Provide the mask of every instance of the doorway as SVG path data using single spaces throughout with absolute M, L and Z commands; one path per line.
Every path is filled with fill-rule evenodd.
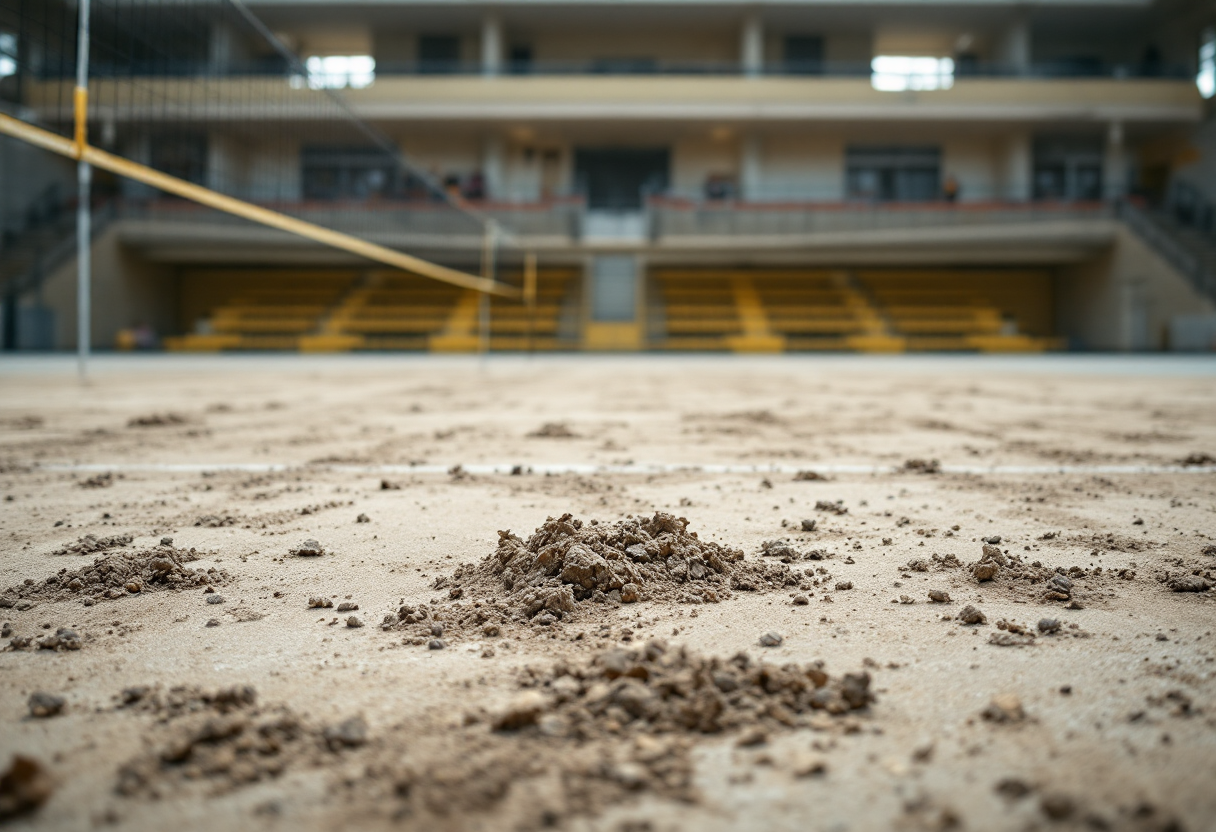
M 641 211 L 646 197 L 667 191 L 670 178 L 670 152 L 668 148 L 652 149 L 576 149 L 574 162 L 575 178 L 578 189 L 586 198 L 589 210 L 620 211 Z

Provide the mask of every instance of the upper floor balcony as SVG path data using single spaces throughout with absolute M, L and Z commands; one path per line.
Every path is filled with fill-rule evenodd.
M 815 121 L 1064 122 L 1188 123 L 1201 121 L 1205 104 L 1191 79 L 1163 76 L 983 73 L 954 76 L 938 89 L 881 89 L 872 74 L 858 70 L 807 74 L 746 75 L 704 68 L 704 72 L 602 73 L 536 73 L 513 75 L 380 73 L 368 85 L 342 92 L 356 116 L 370 120 L 426 120 L 482 123 L 615 120 L 754 123 Z M 139 78 L 140 95 L 130 96 L 128 83 L 112 84 L 102 75 L 93 82 L 90 105 L 92 118 L 112 122 L 196 119 L 214 124 L 237 120 L 309 120 L 317 117 L 316 92 L 283 76 L 238 76 L 198 78 L 186 75 Z M 72 119 L 70 80 L 39 80 L 26 85 L 23 103 L 45 122 L 68 124 Z

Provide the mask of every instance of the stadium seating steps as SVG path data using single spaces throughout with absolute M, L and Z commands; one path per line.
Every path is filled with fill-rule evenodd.
M 647 348 L 666 351 L 778 352 L 821 351 L 899 352 L 924 351 L 1037 352 L 1062 347 L 1058 339 L 1020 334 L 1017 320 L 988 297 L 985 288 L 1003 276 L 955 270 L 851 271 L 786 268 L 747 269 L 657 268 L 650 273 Z M 172 351 L 293 350 L 308 352 L 403 350 L 441 352 L 578 350 L 580 270 L 573 268 L 540 269 L 534 306 L 493 298 L 485 310 L 480 294 L 401 272 L 385 271 L 306 274 L 282 270 L 246 274 L 239 289 L 212 309 L 197 333 L 165 339 Z M 1046 302 L 1029 282 L 1008 274 L 1000 284 L 1002 299 L 1012 292 L 1020 308 Z M 524 278 L 518 270 L 502 272 L 500 279 L 519 286 Z M 482 338 L 482 316 L 488 314 L 488 338 Z

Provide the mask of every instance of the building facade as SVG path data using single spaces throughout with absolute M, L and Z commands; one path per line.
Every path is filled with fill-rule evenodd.
M 1149 0 L 914 2 L 783 0 L 775 2 L 504 0 L 494 3 L 383 2 L 357 3 L 263 0 L 248 5 L 309 68 L 309 83 L 332 88 L 430 180 L 504 229 L 494 268 L 518 281 L 525 251 L 536 252 L 542 276 L 543 310 L 530 315 L 497 304 L 485 314 L 457 292 L 429 298 L 423 288 L 339 255 L 285 242 L 275 234 L 161 209 L 140 185 L 116 185 L 129 204 L 101 242 L 100 273 L 138 301 L 176 348 L 209 349 L 254 347 L 500 349 L 1176 349 L 1213 308 L 1212 212 L 1216 147 L 1204 50 L 1216 42 L 1211 4 Z M 483 234 L 454 213 L 429 210 L 434 197 L 395 170 L 375 147 L 331 138 L 289 109 L 229 118 L 211 108 L 165 140 L 133 129 L 100 89 L 97 132 L 120 153 L 242 198 L 279 205 L 445 263 L 473 270 L 485 268 Z M 205 39 L 183 39 L 181 78 L 195 65 L 241 89 L 275 54 L 217 21 Z M 39 301 L 56 310 L 59 346 L 71 339 L 70 281 L 52 274 Z M 275 300 L 310 311 L 283 328 L 257 329 Z M 249 118 L 299 122 L 290 139 L 261 140 Z M 315 270 L 334 285 L 297 304 L 300 282 Z M 132 323 L 117 309 L 97 330 L 102 346 Z M 60 96 L 26 101 L 50 121 L 64 117 Z M 259 274 L 267 281 L 258 302 L 237 290 Z

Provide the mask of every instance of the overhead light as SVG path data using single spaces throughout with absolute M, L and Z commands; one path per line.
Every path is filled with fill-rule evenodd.
M 954 74 L 954 62 L 952 58 L 921 57 L 915 56 L 876 56 L 871 63 L 872 73 L 871 80 L 873 89 L 884 91 L 921 91 L 949 89 L 953 86 Z

